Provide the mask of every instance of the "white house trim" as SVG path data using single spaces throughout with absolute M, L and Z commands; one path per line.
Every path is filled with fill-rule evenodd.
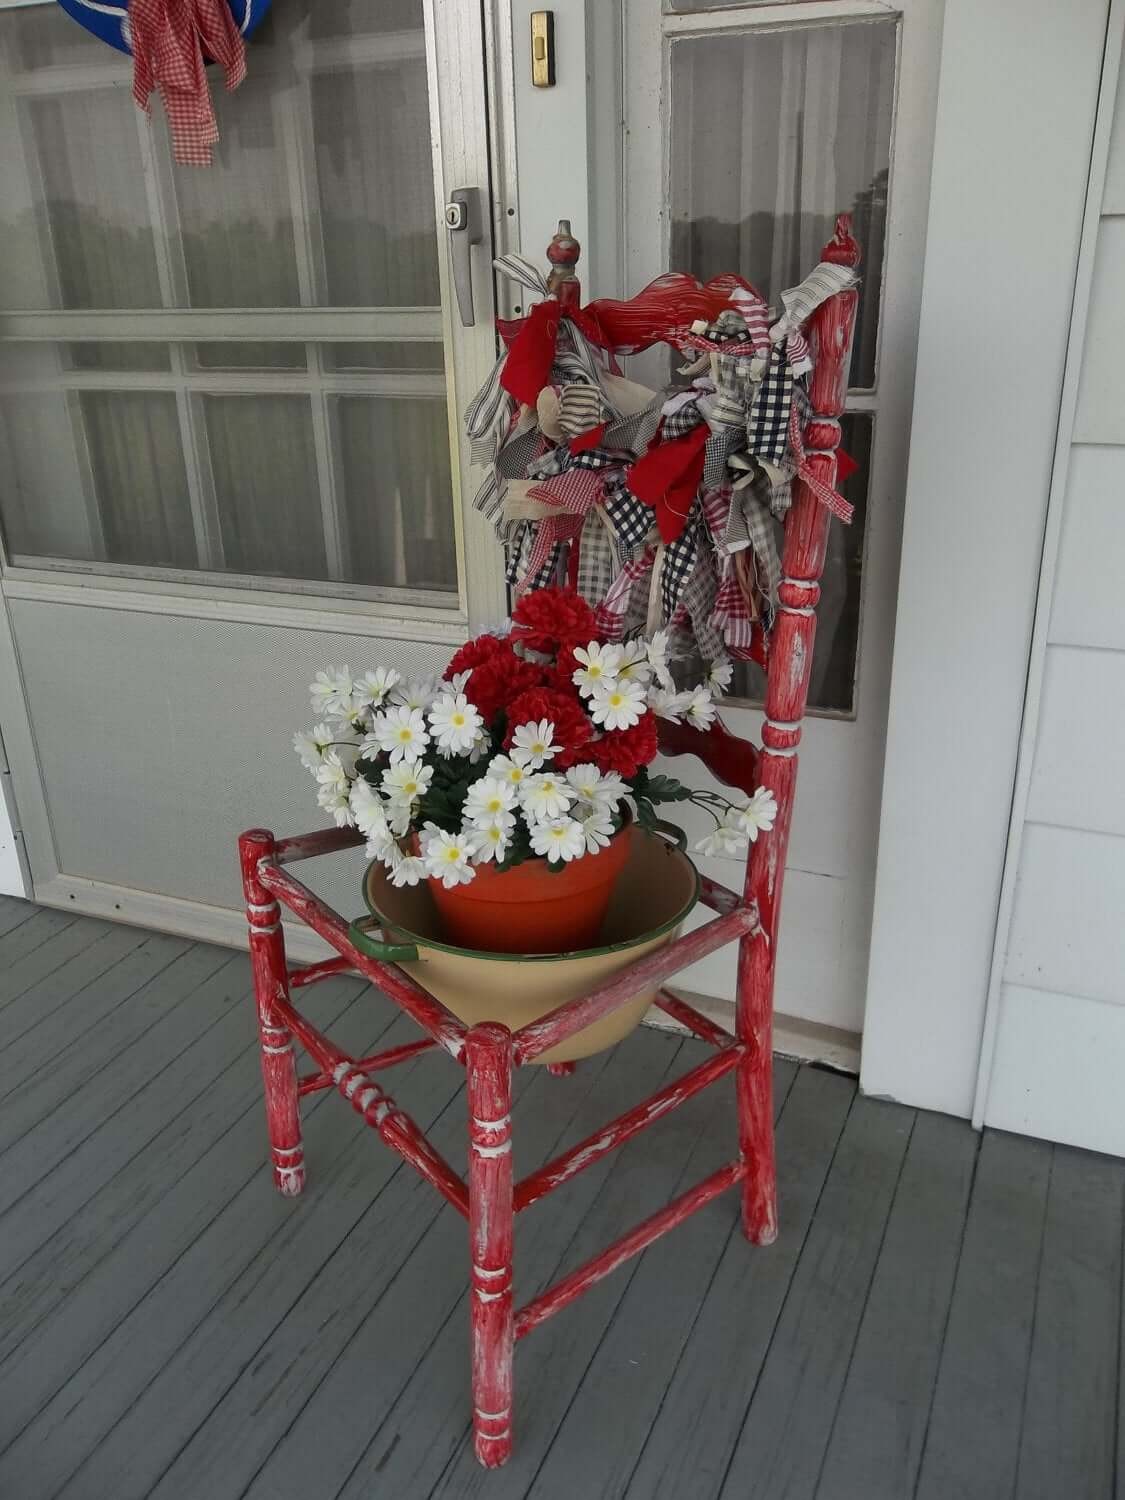
M 972 1113 L 994 945 L 1063 377 L 1108 16 L 1108 0 L 1080 0 L 1063 11 L 1049 0 L 947 0 L 883 796 L 861 1085 L 867 1091 L 962 1115 Z

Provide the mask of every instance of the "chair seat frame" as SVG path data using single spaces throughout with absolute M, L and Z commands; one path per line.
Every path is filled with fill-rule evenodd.
M 708 922 L 515 1032 L 493 1022 L 467 1026 L 400 967 L 360 952 L 349 936 L 349 923 L 291 872 L 293 863 L 362 845 L 354 829 L 332 829 L 280 840 L 263 828 L 248 830 L 239 839 L 274 1184 L 283 1195 L 299 1195 L 305 1183 L 299 1100 L 310 1093 L 334 1087 L 376 1133 L 436 1188 L 469 1223 L 474 1448 L 484 1466 L 502 1465 L 513 1449 L 513 1345 L 605 1276 L 723 1192 L 739 1186 L 743 1235 L 754 1245 L 768 1245 L 778 1234 L 772 1088 L 772 1010 L 782 888 L 797 772 L 797 749 L 807 700 L 819 587 L 831 517 L 815 490 L 834 486 L 858 293 L 851 288 L 822 303 L 806 327 L 814 361 L 804 435 L 806 458 L 786 521 L 778 612 L 772 635 L 761 751 L 716 725 L 706 734 L 668 729 L 661 733 L 666 754 L 694 753 L 724 784 L 746 792 L 767 786 L 778 801 L 775 825 L 749 848 L 741 894 L 703 877 L 700 901 L 715 914 Z M 729 943 L 739 944 L 734 1035 L 661 987 L 658 1007 L 715 1050 L 705 1061 L 517 1182 L 511 1165 L 513 1072 L 608 1015 L 643 988 L 660 988 L 671 976 Z M 513 1298 L 514 1217 L 732 1071 L 736 1082 L 738 1155 L 518 1309 Z M 421 1028 L 421 1039 L 365 1057 L 351 1057 L 297 1011 L 292 992 L 333 975 L 362 974 Z M 467 1179 L 456 1171 L 382 1085 L 379 1075 L 427 1050 L 443 1050 L 466 1071 L 469 1143 Z M 289 967 L 281 923 L 281 905 L 334 949 L 335 958 Z M 823 258 L 855 266 L 860 254 L 843 215 Z M 307 1074 L 297 1072 L 294 1040 L 315 1064 Z

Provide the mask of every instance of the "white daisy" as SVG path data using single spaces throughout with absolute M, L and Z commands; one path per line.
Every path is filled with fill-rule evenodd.
M 472 881 L 475 873 L 470 862 L 472 851 L 468 836 L 462 833 L 454 834 L 439 829 L 426 840 L 423 854 L 427 875 L 440 880 L 447 889 Z
M 575 659 L 581 664 L 572 674 L 572 679 L 584 696 L 590 696 L 598 686 L 616 677 L 622 661 L 622 647 L 613 644 L 603 645 L 592 640 L 586 648 L 574 648 Z
M 622 649 L 622 659 L 618 674 L 618 680 L 629 680 L 647 684 L 652 674 L 653 670 L 648 658 L 648 643 L 642 639 L 623 644 Z
M 716 694 L 721 695 L 730 687 L 733 676 L 733 663 L 724 654 L 711 663 L 705 682 Z
M 403 706 L 390 708 L 377 715 L 374 721 L 373 730 L 375 740 L 381 750 L 389 753 L 392 764 L 407 758 L 416 759 L 422 755 L 431 740 L 421 711 Z
M 483 728 L 477 735 L 469 752 L 469 764 L 476 764 L 490 754 L 492 744 L 490 735 Z
M 431 705 L 434 699 L 444 687 L 439 676 L 433 675 L 427 678 L 406 683 L 399 683 L 389 693 L 389 702 L 395 705 L 425 712 Z
M 669 691 L 660 686 L 650 685 L 647 694 L 647 701 L 650 711 L 659 718 L 672 722 L 680 722 L 691 700 L 692 693 Z
M 745 847 L 745 836 L 734 829 L 724 824 L 699 840 L 694 846 L 694 851 L 704 855 L 724 855 L 729 856 L 741 854 Z
M 452 678 L 442 680 L 440 689 L 451 687 L 455 695 L 463 693 L 474 669 L 470 668 L 454 674 Z
M 612 814 L 605 805 L 596 803 L 579 803 L 573 811 L 573 816 L 581 828 L 587 854 L 595 854 L 608 845 L 615 831 Z
M 673 692 L 673 682 L 669 665 L 669 633 L 664 630 L 658 630 L 647 643 L 647 652 L 648 662 L 659 686 L 667 692 Z
M 426 867 L 423 860 L 416 856 L 406 856 L 401 854 L 390 868 L 389 877 L 392 885 L 396 887 L 415 886 L 426 876 Z
M 538 770 L 563 747 L 552 742 L 556 728 L 551 721 L 544 719 L 523 724 L 514 729 L 512 738 L 511 759 L 529 770 Z
M 528 778 L 520 787 L 521 804 L 529 822 L 544 822 L 559 818 L 566 814 L 576 796 L 562 777 L 546 772 Z
M 315 773 L 316 779 L 321 786 L 330 788 L 347 796 L 350 789 L 350 778 L 337 749 L 330 749 L 324 756 Z
M 704 684 L 700 684 L 691 693 L 683 714 L 687 723 L 698 729 L 705 729 L 713 723 L 717 715 L 717 710 L 708 687 Z
M 467 792 L 462 814 L 468 822 L 481 827 L 508 813 L 516 803 L 516 790 L 511 781 L 488 775 L 470 785 Z
M 725 820 L 731 826 L 737 829 L 753 843 L 756 839 L 759 831 L 768 832 L 773 828 L 777 814 L 777 803 L 772 790 L 760 786 L 741 807 L 732 807 Z
M 426 794 L 433 776 L 433 767 L 416 758 L 407 761 L 404 757 L 385 771 L 381 779 L 381 788 L 388 797 L 399 800 L 411 805 Z
M 399 673 L 392 669 L 381 667 L 373 671 L 368 671 L 354 686 L 353 701 L 361 707 L 381 708 L 391 691 L 401 680 Z
M 310 701 L 315 712 L 331 717 L 341 717 L 351 711 L 354 686 L 349 668 L 345 666 L 341 668 L 332 667 L 317 673 L 314 681 L 310 686 Z
M 590 704 L 589 711 L 591 718 L 607 730 L 620 730 L 630 728 L 638 722 L 646 710 L 645 688 L 642 682 L 620 679 L 604 685 L 596 690 Z
M 505 859 L 515 818 L 508 815 L 481 822 L 467 831 L 475 860 L 482 863 L 491 860 L 501 863 Z
M 552 862 L 564 861 L 568 862 L 585 855 L 587 847 L 586 840 L 581 824 L 571 817 L 560 817 L 547 822 L 536 823 L 531 830 L 531 841 L 534 852 Z
M 479 711 L 466 698 L 462 692 L 452 693 L 443 693 L 435 700 L 428 713 L 429 724 L 439 748 L 447 753 L 466 754 L 472 749 L 483 724 Z
M 584 763 L 568 769 L 566 774 L 568 782 L 580 800 L 592 806 L 599 806 L 612 812 L 628 789 L 615 771 L 603 775 L 595 765 Z
M 331 783 L 319 786 L 317 793 L 317 802 L 322 809 L 331 813 L 337 826 L 342 827 L 353 826 L 354 821 L 349 802 L 348 794 Z
M 293 745 L 303 765 L 313 773 L 317 770 L 325 754 L 332 745 L 335 735 L 333 730 L 327 723 L 319 723 L 309 730 L 296 732 L 293 737 Z
M 499 755 L 493 758 L 488 767 L 488 776 L 502 779 L 518 790 L 519 786 L 529 777 L 529 771 L 515 760 L 503 755 Z
M 350 803 L 357 829 L 372 843 L 382 846 L 391 841 L 384 801 L 379 794 L 362 776 L 351 786 Z M 381 853 L 373 855 L 369 845 L 369 856 L 382 857 Z

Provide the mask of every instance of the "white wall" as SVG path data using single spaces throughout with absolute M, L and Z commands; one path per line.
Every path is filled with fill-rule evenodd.
M 947 0 L 916 382 L 861 1082 L 866 1091 L 961 1115 L 971 1113 L 980 1055 L 1022 720 L 1037 590 L 1109 9 L 1108 0 L 989 0 Z
M 1043 578 L 1044 630 L 1032 671 L 1035 732 L 1027 737 L 1026 798 L 1012 843 L 1011 912 L 995 986 L 992 1047 L 982 1077 L 979 1114 L 990 1124 L 1125 1156 L 1125 1116 L 1120 1083 L 1125 1074 L 1125 590 L 1125 391 L 1120 352 L 1125 342 L 1125 80 L 1120 81 L 1108 136 L 1104 186 L 1089 241 L 1089 304 L 1076 329 L 1073 419 L 1060 465 L 1058 546 L 1046 549 Z

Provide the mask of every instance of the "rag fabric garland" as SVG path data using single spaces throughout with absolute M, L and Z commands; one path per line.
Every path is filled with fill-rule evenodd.
M 743 278 L 726 274 L 703 284 L 687 274 L 669 272 L 628 302 L 600 300 L 581 307 L 555 299 L 535 265 L 510 254 L 495 261 L 498 271 L 542 299 L 522 319 L 498 322 L 505 350 L 465 414 L 473 461 L 487 470 L 474 502 L 507 547 L 509 580 L 519 594 L 565 580 L 595 608 L 598 630 L 608 641 L 663 627 L 682 637 L 677 649 L 764 662 L 781 579 L 774 525 L 790 508 L 792 482 L 799 477 L 840 520 L 849 521 L 853 508 L 809 466 L 802 443 L 812 353 L 801 327 L 826 299 L 857 284 L 853 266 L 823 260 L 800 285 L 782 292 L 778 315 Z M 690 385 L 655 392 L 622 376 L 616 356 L 640 352 L 662 341 L 681 351 Z M 841 452 L 837 476 L 845 479 L 855 465 Z
M 133 98 L 148 113 L 152 93 L 157 90 L 163 99 L 171 133 L 175 162 L 186 165 L 210 165 L 212 147 L 220 138 L 205 70 L 207 61 L 223 66 L 227 89 L 235 89 L 246 76 L 244 36 L 254 29 L 268 10 L 269 0 L 134 0 L 115 4 L 92 0 L 58 0 L 65 11 L 95 35 L 120 50 L 131 53 L 134 60 Z

